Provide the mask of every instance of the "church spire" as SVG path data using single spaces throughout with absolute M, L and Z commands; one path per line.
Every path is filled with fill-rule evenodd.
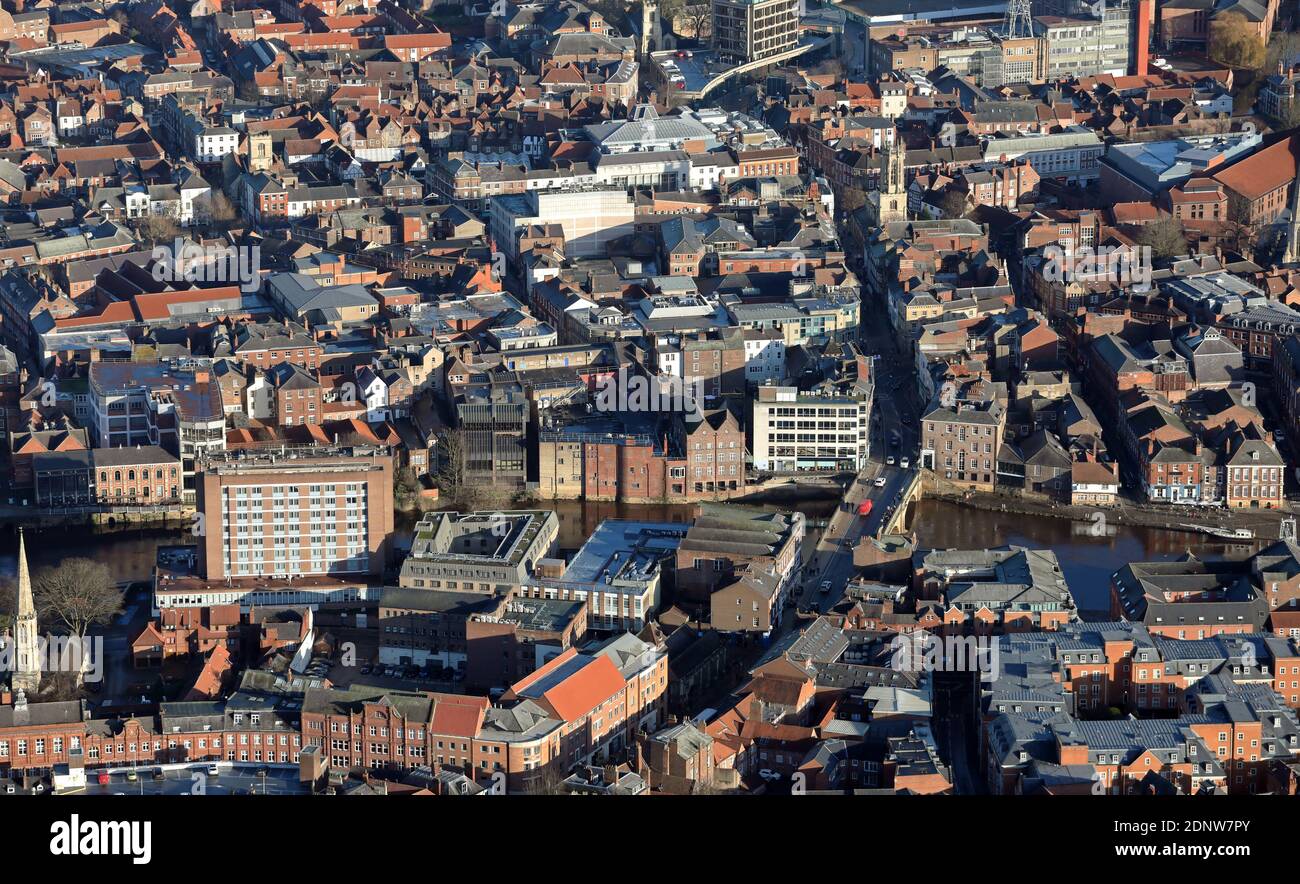
M 17 564 L 17 590 L 18 594 L 17 615 L 21 617 L 29 615 L 35 617 L 35 606 L 28 565 L 25 552 L 25 539 L 23 529 L 19 527 L 19 544 Z
M 25 536 L 20 527 L 17 566 L 18 575 L 17 586 L 17 609 L 14 632 L 15 652 L 14 667 L 11 681 L 13 689 L 33 694 L 40 689 L 41 673 L 37 632 L 38 628 L 36 610 L 25 549 Z
M 1298 163 L 1296 174 L 1293 183 L 1291 205 L 1291 217 L 1287 232 L 1285 248 L 1281 263 L 1285 265 L 1295 263 L 1300 263 L 1300 163 Z

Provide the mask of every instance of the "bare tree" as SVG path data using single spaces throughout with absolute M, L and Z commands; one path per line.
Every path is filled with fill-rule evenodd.
M 963 218 L 969 210 L 969 206 L 966 194 L 954 188 L 950 188 L 944 192 L 940 198 L 938 206 L 941 210 L 945 219 L 956 219 Z
M 468 453 L 468 441 L 465 431 L 460 429 L 453 429 L 445 432 L 439 437 L 437 445 L 437 468 L 435 474 L 435 480 L 443 497 L 456 506 L 466 509 L 474 509 L 482 498 L 483 486 L 467 480 L 465 465 Z
M 213 190 L 200 199 L 201 214 L 210 224 L 225 226 L 234 222 L 240 217 L 238 211 L 227 196 L 220 191 Z
M 1241 13 L 1227 12 L 1215 17 L 1210 26 L 1208 55 L 1216 62 L 1236 68 L 1257 68 L 1265 61 L 1266 53 L 1265 42 Z
M 1137 241 L 1140 245 L 1150 247 L 1155 258 L 1160 259 L 1167 259 L 1187 254 L 1187 241 L 1182 223 L 1177 218 L 1167 217 L 1145 225 L 1137 235 Z
M 63 625 L 71 635 L 82 639 L 92 625 L 108 622 L 123 607 L 123 594 L 114 581 L 107 565 L 85 558 L 69 558 L 52 567 L 46 568 L 39 572 L 34 581 L 33 592 L 40 617 L 48 624 L 52 621 Z
M 846 186 L 842 191 L 839 201 L 839 208 L 846 214 L 853 212 L 865 205 L 866 201 L 866 192 L 861 188 Z
M 83 694 L 81 679 L 77 673 L 56 670 L 43 672 L 40 688 L 41 700 L 46 702 L 76 700 L 80 698 Z
M 394 500 L 400 507 L 408 508 L 418 500 L 421 487 L 419 481 L 411 467 L 402 467 L 394 471 Z
M 140 220 L 138 228 L 140 235 L 146 239 L 152 244 L 162 242 L 170 242 L 181 234 L 181 228 L 174 219 L 165 215 L 155 215 L 151 214 Z
M 10 579 L 0 579 L 0 631 L 11 624 L 13 616 L 16 612 L 16 583 Z

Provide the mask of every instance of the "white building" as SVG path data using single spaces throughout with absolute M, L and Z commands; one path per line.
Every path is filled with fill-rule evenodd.
M 989 162 L 1008 162 L 1026 156 L 1039 176 L 1076 184 L 1085 184 L 1098 179 L 1100 175 L 1099 164 L 1106 149 L 1096 132 L 1081 126 L 1072 126 L 1061 132 L 1044 134 L 1021 134 L 989 138 L 983 146 L 983 159 Z
M 219 127 L 208 126 L 199 128 L 192 132 L 193 143 L 190 150 L 197 161 L 203 163 L 219 163 L 225 155 L 234 153 L 237 149 L 238 133 L 229 127 Z
M 784 339 L 781 333 L 771 330 L 748 329 L 743 331 L 745 356 L 745 378 L 748 383 L 765 384 L 770 382 L 779 383 L 785 380 L 786 355 Z
M 860 470 L 869 456 L 870 403 L 866 395 L 820 395 L 800 392 L 796 387 L 761 386 L 752 404 L 752 452 L 754 469 L 762 471 L 793 472 L 816 470 Z
M 538 191 L 494 197 L 490 205 L 490 229 L 498 247 L 512 260 L 518 258 L 518 229 L 532 225 L 558 224 L 562 227 L 565 239 L 565 256 L 571 258 L 604 257 L 608 242 L 634 232 L 634 202 L 625 189 L 583 190 Z

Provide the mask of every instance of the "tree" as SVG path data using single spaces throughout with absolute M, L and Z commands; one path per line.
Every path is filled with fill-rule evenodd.
M 465 462 L 468 454 L 468 441 L 465 431 L 457 429 L 445 432 L 439 437 L 437 445 L 437 467 L 435 479 L 442 496 L 449 500 L 452 504 L 465 509 L 473 509 L 481 496 L 482 486 L 466 480 Z
M 5 579 L 0 579 L 0 632 L 11 625 L 13 616 L 16 612 L 16 586 L 13 580 Z
M 165 215 L 156 215 L 150 214 L 140 220 L 138 228 L 140 234 L 152 244 L 163 242 L 170 242 L 181 235 L 181 229 L 175 219 Z
M 842 192 L 839 202 L 839 209 L 846 215 L 851 213 L 864 206 L 866 202 L 866 193 L 863 189 L 854 187 L 845 187 Z
M 201 199 L 201 212 L 208 222 L 215 225 L 224 226 L 232 225 L 240 216 L 238 212 L 228 197 L 222 191 L 212 190 Z
M 1242 14 L 1235 12 L 1226 12 L 1215 17 L 1210 25 L 1209 46 L 1209 57 L 1218 63 L 1235 68 L 1258 68 L 1264 61 L 1266 56 L 1265 43 L 1254 27 Z
M 254 103 L 258 102 L 261 96 L 256 83 L 252 80 L 242 80 L 237 83 L 236 90 L 236 97 L 243 101 Z
M 1187 244 L 1185 232 L 1181 221 L 1172 217 L 1167 217 L 1146 225 L 1142 228 L 1137 237 L 1138 245 L 1150 247 L 1154 257 L 1158 259 L 1170 259 L 1187 253 Z
M 942 212 L 945 219 L 957 219 L 966 216 L 969 207 L 966 196 L 963 192 L 955 189 L 947 189 L 939 199 L 938 206 Z
M 402 467 L 394 471 L 394 497 L 399 506 L 407 508 L 418 499 L 421 488 L 420 484 L 413 470 L 409 467 Z
M 33 584 L 33 593 L 39 616 L 46 623 L 54 622 L 62 625 L 71 636 L 83 640 L 90 626 L 107 622 L 123 608 L 123 594 L 114 581 L 107 565 L 85 558 L 68 558 L 57 565 L 39 571 Z
M 697 40 L 703 40 L 712 36 L 712 8 L 710 4 L 689 6 L 685 8 L 686 19 L 689 23 L 690 31 L 689 36 Z

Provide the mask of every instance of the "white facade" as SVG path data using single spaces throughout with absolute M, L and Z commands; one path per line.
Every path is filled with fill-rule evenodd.
M 745 381 L 761 384 L 771 381 L 779 382 L 785 379 L 785 346 L 782 337 L 774 335 L 744 339 L 745 356 Z
M 870 406 L 865 397 L 803 395 L 794 387 L 761 386 L 752 404 L 752 452 L 754 469 L 778 472 L 845 469 L 860 470 L 866 461 L 869 453 Z
M 248 417 L 257 420 L 270 420 L 274 418 L 275 404 L 274 390 L 264 375 L 259 373 L 248 385 L 245 389 L 245 411 Z
M 498 247 L 511 259 L 518 259 L 518 230 L 529 225 L 560 224 L 564 232 L 566 258 L 604 257 L 607 242 L 634 232 L 634 201 L 624 189 L 613 190 L 539 191 L 493 198 L 490 209 L 490 228 Z
M 203 129 L 195 135 L 193 150 L 195 158 L 200 162 L 208 163 L 219 162 L 223 157 L 236 151 L 237 147 L 238 134 L 232 130 L 224 127 Z

